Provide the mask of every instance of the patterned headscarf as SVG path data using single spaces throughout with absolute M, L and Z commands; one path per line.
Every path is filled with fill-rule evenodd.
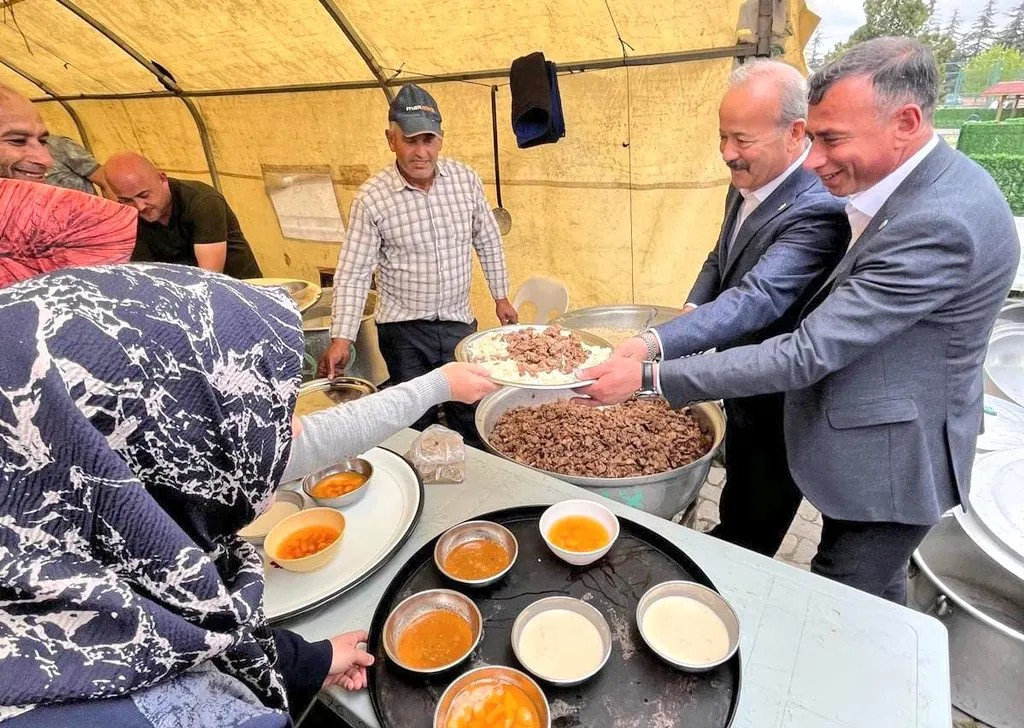
M 284 293 L 255 287 L 194 268 L 164 265 L 127 265 L 62 270 L 0 289 L 0 706 L 0 719 L 39 704 L 123 695 L 207 662 L 245 684 L 268 708 L 287 708 L 272 638 L 262 613 L 263 573 L 259 553 L 234 533 L 263 509 L 285 469 L 291 441 L 291 419 L 299 381 L 302 337 L 298 313 Z

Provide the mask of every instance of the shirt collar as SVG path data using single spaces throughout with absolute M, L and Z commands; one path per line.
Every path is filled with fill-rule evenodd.
M 740 189 L 740 193 L 745 199 L 752 195 L 757 205 L 764 201 L 794 172 L 805 162 L 811 148 L 807 146 L 802 153 L 784 172 L 761 187 L 753 191 Z
M 939 143 L 939 136 L 933 133 L 932 138 L 919 150 L 904 162 L 895 170 L 871 187 L 859 193 L 851 194 L 847 205 L 848 211 L 852 208 L 869 219 L 873 218 L 900 185 L 919 165 Z
M 394 191 L 400 191 L 407 188 L 423 192 L 412 185 L 404 178 L 400 172 L 396 161 L 391 167 L 391 171 L 393 187 Z M 437 159 L 437 177 L 445 177 L 449 176 L 449 172 L 445 163 L 441 159 Z

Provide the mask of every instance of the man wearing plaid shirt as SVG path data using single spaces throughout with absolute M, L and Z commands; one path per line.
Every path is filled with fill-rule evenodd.
M 453 360 L 457 342 L 477 329 L 469 303 L 473 249 L 477 251 L 501 324 L 517 323 L 518 315 L 508 300 L 508 277 L 499 232 L 478 176 L 467 166 L 453 160 L 437 160 L 443 141 L 441 117 L 433 97 L 417 85 L 403 86 L 390 106 L 386 138 L 397 160 L 362 185 L 352 204 L 347 234 L 335 272 L 332 308 L 332 343 L 319 362 L 320 375 L 331 377 L 344 368 L 357 332 L 373 270 L 376 266 L 380 299 L 376 316 L 379 343 L 392 383 L 402 383 Z M 450 401 L 444 405 L 447 424 L 460 433 L 468 445 L 479 445 L 472 406 Z M 431 411 L 413 425 L 420 429 L 436 421 L 437 412 Z

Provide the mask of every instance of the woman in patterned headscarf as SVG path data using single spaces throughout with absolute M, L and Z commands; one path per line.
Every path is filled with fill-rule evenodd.
M 152 265 L 70 269 L 27 280 L 0 291 L 0 623 L 0 720 L 13 726 L 105 725 L 110 726 L 286 726 L 288 705 L 307 701 L 325 684 L 362 688 L 371 658 L 356 647 L 366 633 L 353 633 L 312 645 L 291 634 L 268 628 L 262 612 L 262 563 L 255 549 L 234 534 L 264 509 L 281 478 L 315 466 L 325 432 L 333 433 L 333 451 L 362 451 L 447 397 L 474 399 L 494 387 L 474 369 L 448 369 L 356 403 L 364 412 L 348 406 L 308 424 L 311 434 L 292 443 L 292 420 L 301 366 L 302 336 L 298 314 L 285 295 L 191 268 Z M 373 427 L 343 439 L 339 425 L 365 419 L 369 411 L 378 415 Z

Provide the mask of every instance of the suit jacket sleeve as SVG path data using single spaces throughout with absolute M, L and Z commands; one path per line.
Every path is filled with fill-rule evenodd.
M 743 335 L 758 331 L 781 318 L 807 291 L 809 286 L 822 280 L 823 274 L 836 264 L 841 246 L 849 239 L 849 228 L 844 214 L 825 202 L 808 206 L 783 229 L 779 231 L 760 259 L 736 285 L 723 291 L 712 301 L 701 305 L 695 310 L 656 328 L 663 346 L 663 356 L 667 359 L 727 346 Z
M 934 212 L 906 213 L 867 240 L 860 240 L 847 255 L 859 255 L 851 271 L 793 333 L 772 338 L 760 345 L 739 347 L 715 354 L 665 361 L 660 366 L 660 384 L 666 397 L 675 408 L 686 402 L 730 398 L 806 388 L 847 365 L 875 347 L 890 340 L 951 300 L 974 258 L 970 235 L 961 222 L 950 219 L 937 220 Z M 859 251 L 856 245 L 869 246 Z

